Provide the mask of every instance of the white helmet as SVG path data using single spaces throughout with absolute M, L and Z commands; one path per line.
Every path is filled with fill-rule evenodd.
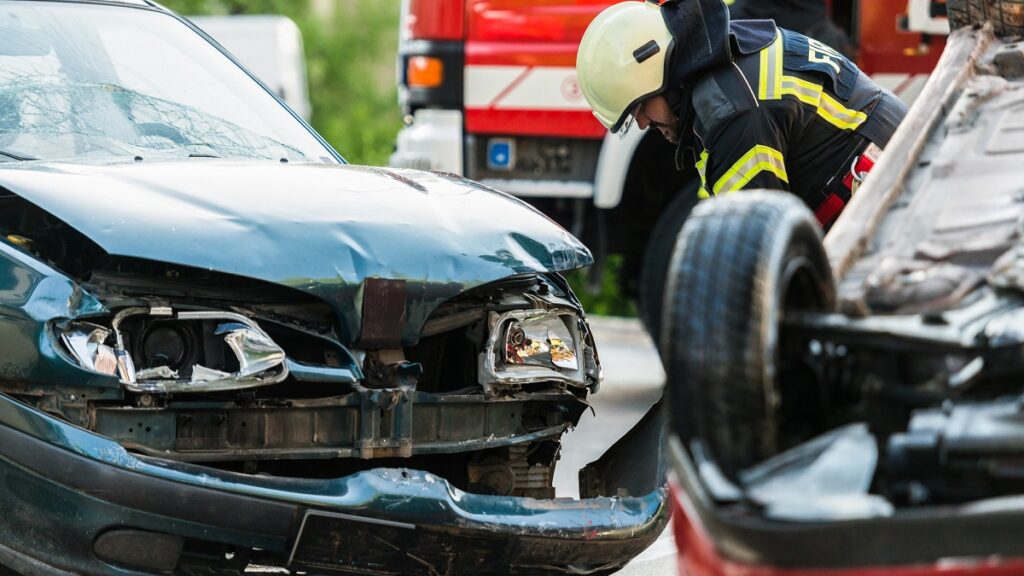
M 576 62 L 578 80 L 583 93 L 598 120 L 613 133 L 620 129 L 628 114 L 643 100 L 664 91 L 673 38 L 657 3 L 629 1 L 612 5 L 601 12 L 589 25 L 580 43 Z

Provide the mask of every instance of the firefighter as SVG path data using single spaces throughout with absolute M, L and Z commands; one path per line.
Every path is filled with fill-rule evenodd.
M 829 229 L 906 114 L 906 106 L 891 93 L 878 86 L 843 55 L 814 39 L 777 27 L 772 20 L 731 20 L 722 0 L 668 0 L 662 3 L 629 1 L 613 5 L 600 13 L 584 33 L 577 59 L 577 73 L 582 90 L 596 117 L 614 134 L 635 121 L 640 128 L 657 128 L 676 148 L 677 169 L 694 161 L 702 183 L 699 194 L 704 198 L 751 188 L 785 189 L 799 195 L 814 212 L 824 229 Z

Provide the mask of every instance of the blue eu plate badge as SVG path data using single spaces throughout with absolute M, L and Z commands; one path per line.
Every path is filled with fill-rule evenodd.
M 487 165 L 489 169 L 494 170 L 509 171 L 514 167 L 515 153 L 515 144 L 514 140 L 506 138 L 493 138 L 488 141 L 487 156 Z

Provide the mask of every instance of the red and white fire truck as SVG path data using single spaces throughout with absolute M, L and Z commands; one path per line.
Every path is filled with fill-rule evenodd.
M 665 267 L 675 235 L 696 199 L 696 194 L 679 194 L 696 175 L 674 171 L 673 150 L 658 134 L 631 130 L 623 136 L 609 135 L 593 116 L 576 81 L 575 62 L 578 44 L 589 23 L 612 0 L 404 0 L 399 65 L 400 102 L 408 124 L 399 134 L 391 165 L 449 172 L 466 176 L 495 188 L 525 198 L 584 240 L 594 250 L 599 271 L 609 254 L 622 254 L 625 293 L 659 303 Z M 911 100 L 916 95 L 943 48 L 948 26 L 940 14 L 945 1 L 829 0 L 832 19 L 856 41 L 859 65 L 884 85 Z

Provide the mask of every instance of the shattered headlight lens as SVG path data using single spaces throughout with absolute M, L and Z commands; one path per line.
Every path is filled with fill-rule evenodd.
M 207 392 L 248 388 L 281 382 L 288 376 L 286 353 L 254 322 L 241 314 L 213 311 L 188 311 L 176 312 L 167 307 L 138 308 L 125 308 L 114 316 L 109 327 L 83 322 L 73 322 L 56 330 L 64 349 L 84 368 L 96 372 L 117 377 L 126 389 L 135 392 L 165 393 L 172 392 Z M 134 317 L 172 327 L 163 333 L 180 335 L 173 327 L 194 323 L 209 323 L 214 325 L 208 340 L 186 343 L 181 339 L 153 338 L 158 342 L 151 347 L 149 337 L 126 339 L 122 322 Z M 204 365 L 193 359 L 175 358 L 184 354 L 183 350 L 201 348 L 215 359 L 220 357 L 219 365 Z M 217 355 L 218 342 L 225 350 Z M 195 334 L 206 334 L 200 330 Z
M 60 338 L 66 348 L 82 367 L 105 375 L 118 375 L 118 366 L 116 354 L 113 348 L 105 343 L 111 335 L 111 331 L 100 326 L 82 323 L 60 334 Z
M 588 372 L 596 371 L 593 351 L 584 345 L 578 316 L 573 310 L 520 310 L 502 314 L 491 313 L 489 320 L 491 330 L 487 348 L 482 355 L 480 378 L 483 385 L 524 383 L 555 380 L 580 385 L 586 385 Z
M 513 321 L 505 328 L 505 348 L 504 363 L 511 365 L 543 366 L 553 369 L 577 370 L 579 366 L 575 341 L 561 317 L 551 314 Z

